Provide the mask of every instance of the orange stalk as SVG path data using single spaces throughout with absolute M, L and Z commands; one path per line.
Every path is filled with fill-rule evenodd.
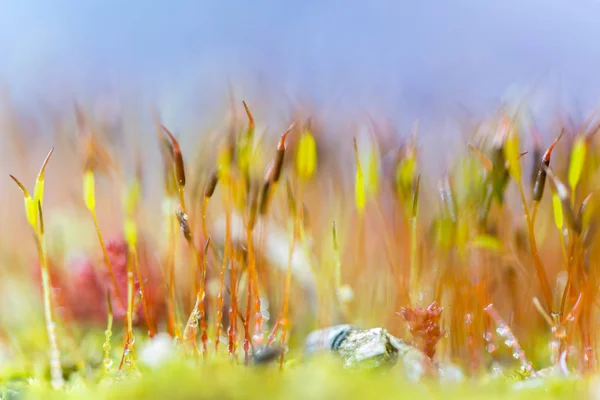
M 231 188 L 229 180 L 228 176 L 225 184 L 227 192 L 226 209 L 226 222 L 225 245 L 221 268 L 219 292 L 217 296 L 216 324 L 215 337 L 215 352 L 217 352 L 220 341 L 220 333 L 222 328 L 223 308 L 223 301 L 225 286 L 225 278 L 227 267 L 227 262 L 230 255 L 231 247 L 231 211 L 230 207 L 231 203 Z

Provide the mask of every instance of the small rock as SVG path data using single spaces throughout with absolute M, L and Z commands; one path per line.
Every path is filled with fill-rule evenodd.
M 279 360 L 283 349 L 281 345 L 271 345 L 271 346 L 258 350 L 254 353 L 252 357 L 252 361 L 253 365 L 263 365 L 271 363 Z
M 391 344 L 386 330 L 382 328 L 375 328 L 368 330 L 351 330 L 339 345 L 337 351 L 343 360 L 345 367 L 354 367 L 358 366 L 365 367 L 378 367 L 384 365 L 394 365 L 397 360 L 398 350 Z
M 327 328 L 314 331 L 308 335 L 305 341 L 305 354 L 309 355 L 321 351 L 336 351 L 340 344 L 352 330 L 356 330 L 356 328 L 351 325 L 345 324 L 347 325 L 338 325 Z
M 360 330 L 351 325 L 339 325 L 313 332 L 306 338 L 305 353 L 309 355 L 319 351 L 331 351 L 338 355 L 346 368 L 360 367 L 375 368 L 386 366 L 391 366 L 400 371 L 404 377 L 412 381 L 418 381 L 425 376 L 436 377 L 438 373 L 432 361 L 418 349 L 391 335 L 383 328 L 375 328 L 367 330 Z M 447 371 L 448 376 L 457 371 Z

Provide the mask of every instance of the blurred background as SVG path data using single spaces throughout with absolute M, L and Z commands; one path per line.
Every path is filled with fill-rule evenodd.
M 34 113 L 36 107 L 58 107 L 75 98 L 133 99 L 158 105 L 170 121 L 179 125 L 206 120 L 226 103 L 229 83 L 240 96 L 251 102 L 259 98 L 270 104 L 269 114 L 282 115 L 292 102 L 306 101 L 323 108 L 330 114 L 361 110 L 375 111 L 409 127 L 415 117 L 438 123 L 435 136 L 461 105 L 478 114 L 496 106 L 502 98 L 536 87 L 538 109 L 547 111 L 560 105 L 584 113 L 596 105 L 600 81 L 597 71 L 600 55 L 596 40 L 600 35 L 596 18 L 600 11 L 600 2 L 589 0 L 562 0 L 446 1 L 287 1 L 116 1 L 28 0 L 0 2 L 0 83 L 10 94 L 12 102 Z

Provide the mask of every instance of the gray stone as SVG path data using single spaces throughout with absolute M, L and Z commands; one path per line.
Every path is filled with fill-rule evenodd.
M 376 328 L 365 330 L 361 330 L 351 325 L 339 325 L 312 332 L 306 339 L 305 352 L 308 356 L 317 352 L 332 352 L 339 356 L 345 368 L 378 368 L 388 366 L 401 373 L 403 377 L 411 381 L 418 381 L 427 376 L 437 376 L 438 372 L 431 360 L 419 350 L 390 334 L 383 328 Z

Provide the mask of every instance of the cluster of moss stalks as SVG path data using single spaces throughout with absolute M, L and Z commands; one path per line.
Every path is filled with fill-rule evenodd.
M 593 138 L 598 128 L 593 118 L 578 126 L 560 123 L 545 135 L 540 135 L 522 110 L 510 113 L 504 109 L 481 123 L 464 147 L 465 151 L 451 160 L 444 175 L 425 179 L 426 159 L 420 158 L 417 125 L 403 143 L 385 143 L 381 126 L 365 126 L 351 139 L 336 139 L 335 146 L 327 146 L 327 133 L 309 118 L 297 118 L 275 139 L 257 130 L 252 112 L 244 101 L 246 123 L 237 120 L 191 163 L 195 156 L 156 116 L 154 121 L 163 174 L 161 200 L 166 211 L 151 229 L 142 217 L 152 203 L 145 198 L 142 159 L 137 159 L 132 179 L 125 178 L 123 165 L 133 158 L 118 152 L 79 107 L 75 111 L 82 200 L 96 233 L 99 259 L 90 263 L 89 274 L 99 279 L 97 296 L 67 301 L 57 298 L 55 289 L 69 291 L 69 263 L 49 254 L 44 193 L 46 170 L 52 169 L 54 148 L 48 153 L 37 176 L 32 194 L 16 176 L 10 176 L 24 194 L 25 214 L 37 251 L 47 343 L 48 384 L 59 391 L 91 381 L 108 382 L 153 373 L 137 361 L 138 347 L 165 331 L 173 339 L 180 363 L 193 362 L 202 374 L 221 380 L 206 366 L 222 358 L 229 361 L 215 369 L 233 377 L 230 365 L 249 366 L 260 352 L 272 348 L 276 366 L 285 373 L 294 364 L 287 351 L 298 347 L 309 330 L 342 322 L 367 327 L 384 326 L 434 359 L 455 362 L 472 378 L 489 374 L 491 365 L 507 365 L 528 374 L 552 365 L 590 377 L 596 369 L 598 284 L 598 262 L 596 189 L 600 157 Z M 96 179 L 108 182 L 123 198 L 117 250 L 103 235 L 103 217 L 97 209 Z M 102 328 L 82 317 L 68 318 L 75 304 L 87 301 L 101 306 Z M 267 254 L 270 226 L 282 227 L 287 246 L 279 260 Z M 100 343 L 93 357 L 82 353 L 78 336 L 94 335 Z M 224 239 L 213 237 L 214 223 L 224 214 Z M 313 289 L 295 279 L 300 273 L 315 277 Z M 306 265 L 295 266 L 296 253 L 308 254 Z M 300 367 L 297 379 L 309 379 L 310 372 Z M 240 384 L 250 384 L 245 372 L 240 372 Z M 154 244 L 147 243 L 149 230 L 153 233 Z M 528 136 L 533 139 L 526 149 L 522 144 Z M 77 290 L 89 290 L 85 279 Z M 180 376 L 197 376 L 187 370 Z

